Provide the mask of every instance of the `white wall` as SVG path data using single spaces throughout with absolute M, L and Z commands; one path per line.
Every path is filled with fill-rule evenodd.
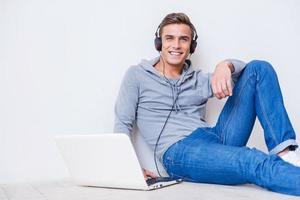
M 248 61 L 252 59 L 265 59 L 272 62 L 278 73 L 287 109 L 296 132 L 300 132 L 300 109 L 299 105 L 300 97 L 297 84 L 300 76 L 299 62 L 300 42 L 300 2 L 296 0 L 249 0 L 245 1 L 233 0 L 222 1 L 212 0 L 163 1 L 113 0 L 108 1 L 90 0 L 81 1 L 77 0 L 0 0 L 0 183 L 49 180 L 60 179 L 68 175 L 53 141 L 53 136 L 59 134 L 84 133 L 98 133 L 111 131 L 113 126 L 113 106 L 123 73 L 131 65 L 139 62 L 141 58 L 150 58 L 157 55 L 153 46 L 154 33 L 162 18 L 170 12 L 184 12 L 188 14 L 198 30 L 198 48 L 192 59 L 195 65 L 199 65 L 205 71 L 212 71 L 216 63 L 225 58 L 233 57 Z M 208 120 L 213 124 L 224 102 L 213 100 L 209 104 Z M 265 150 L 261 128 L 257 125 L 249 145 Z

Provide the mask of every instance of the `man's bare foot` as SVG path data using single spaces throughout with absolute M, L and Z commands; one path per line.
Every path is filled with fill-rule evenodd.
M 300 159 L 299 155 L 297 155 L 295 151 L 288 150 L 290 149 L 288 148 L 285 149 L 277 154 L 279 156 L 285 161 L 295 166 L 300 167 Z
M 288 146 L 287 148 L 286 148 L 282 151 L 277 154 L 277 155 L 281 157 L 290 151 Z

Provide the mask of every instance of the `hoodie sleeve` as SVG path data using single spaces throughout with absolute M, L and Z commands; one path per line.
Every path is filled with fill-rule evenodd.
M 136 112 L 138 103 L 139 89 L 138 82 L 136 78 L 136 71 L 134 67 L 130 67 L 125 74 L 123 78 L 117 99 L 115 105 L 115 111 L 114 132 L 117 133 L 125 133 L 130 136 L 131 136 L 132 131 L 136 118 Z
M 232 63 L 234 67 L 234 72 L 232 74 L 232 79 L 234 83 L 236 83 L 241 73 L 245 67 L 246 65 L 246 63 L 240 60 L 234 59 L 225 59 L 228 61 Z

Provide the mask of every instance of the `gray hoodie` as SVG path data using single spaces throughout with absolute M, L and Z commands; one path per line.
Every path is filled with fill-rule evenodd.
M 142 60 L 140 64 L 130 67 L 127 71 L 123 79 L 115 106 L 115 117 L 114 132 L 125 133 L 131 136 L 133 128 L 136 125 L 139 132 L 154 151 L 156 141 L 173 106 L 173 109 L 159 141 L 157 148 L 157 156 L 161 160 L 163 153 L 173 144 L 189 135 L 198 127 L 209 127 L 205 120 L 206 105 L 208 98 L 213 96 L 211 85 L 211 76 L 212 74 L 194 70 L 189 61 L 186 62 L 182 73 L 180 77 L 176 79 L 167 79 L 156 70 L 153 66 L 159 61 L 159 57 L 151 60 Z M 241 72 L 245 66 L 244 62 L 238 60 L 228 59 L 234 66 L 235 70 L 232 76 L 233 82 L 236 82 Z

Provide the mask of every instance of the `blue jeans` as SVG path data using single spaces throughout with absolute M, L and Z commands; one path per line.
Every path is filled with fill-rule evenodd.
M 252 183 L 276 192 L 295 195 L 300 195 L 300 168 L 294 166 L 282 160 L 277 154 L 284 149 L 288 147 L 293 148 L 297 148 L 297 144 L 295 140 L 295 134 L 285 109 L 276 73 L 271 65 L 264 61 L 259 61 L 255 60 L 247 64 L 235 86 L 233 91 L 233 95 L 229 97 L 220 115 L 215 127 L 198 128 L 184 139 L 179 141 L 171 146 L 163 155 L 163 164 L 169 175 L 173 177 L 182 178 L 186 181 L 232 185 L 248 183 Z M 257 116 L 264 130 L 265 141 L 270 154 L 266 154 L 254 148 L 251 149 L 245 146 L 250 136 L 256 117 Z

